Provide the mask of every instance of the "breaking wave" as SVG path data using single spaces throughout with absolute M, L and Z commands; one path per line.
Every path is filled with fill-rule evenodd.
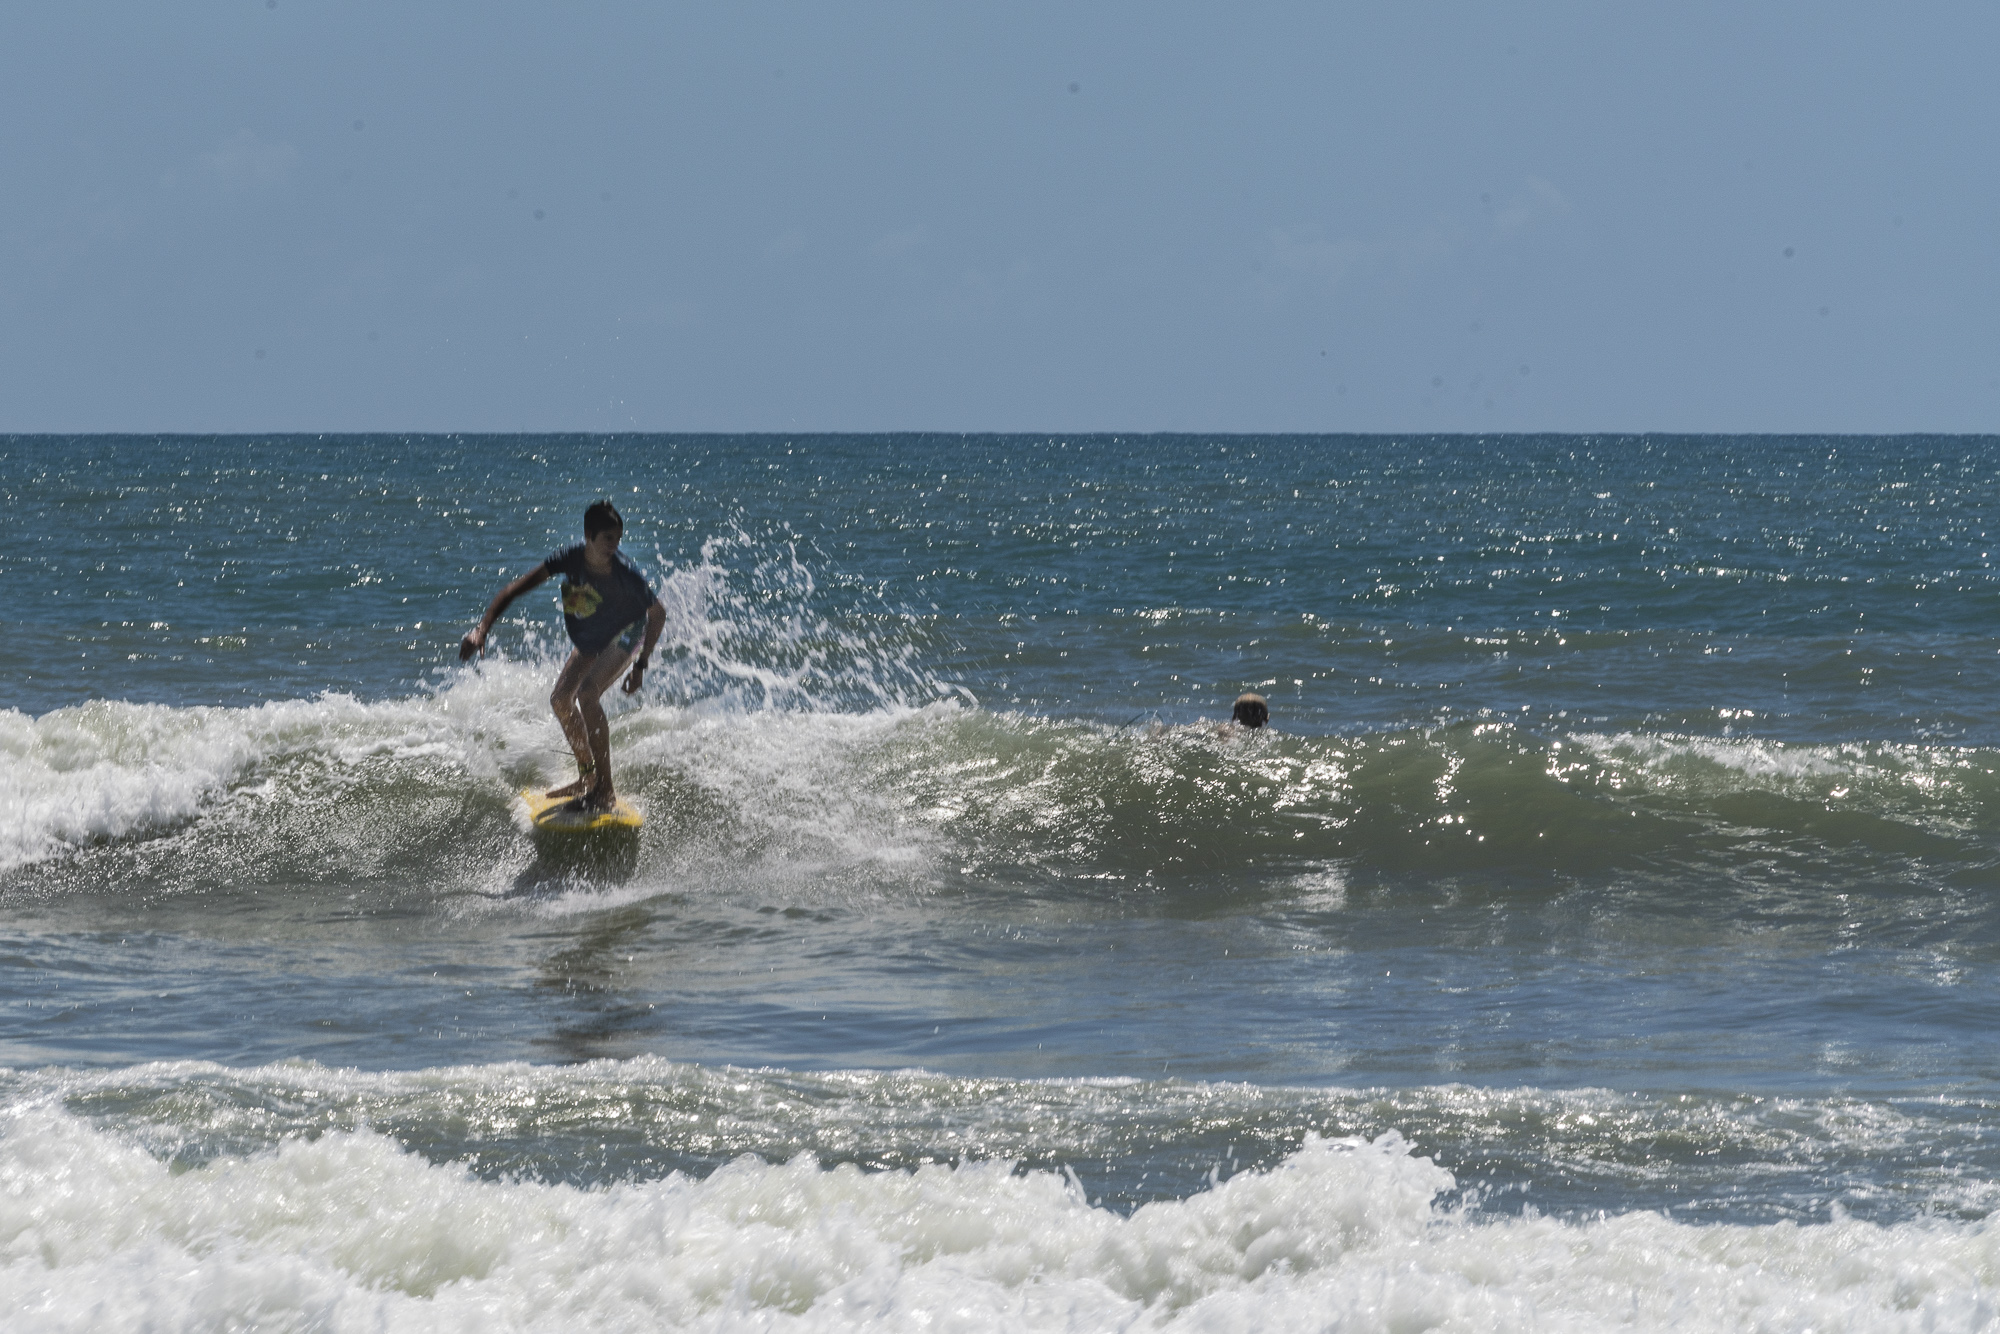
M 12 1293 L 10 1327 L 29 1330 L 265 1328 L 1144 1329 L 1979 1329 L 2000 1318 L 2000 1236 L 1989 1218 L 1922 1215 L 1875 1223 L 1835 1210 L 1814 1223 L 1697 1223 L 1645 1209 L 1610 1215 L 1491 1211 L 1459 1190 L 1453 1174 L 1396 1132 L 1338 1136 L 1295 1127 L 1270 1160 L 1122 1210 L 1096 1200 L 1078 1171 L 948 1150 L 932 1161 L 873 1169 L 808 1146 L 779 1159 L 745 1151 L 707 1169 L 574 1182 L 482 1167 L 477 1152 L 437 1146 L 512 1130 L 546 1147 L 570 1130 L 632 1137 L 611 1113 L 648 1087 L 667 1105 L 677 1090 L 748 1120 L 653 1117 L 638 1139 L 751 1138 L 760 1122 L 871 1136 L 864 1112 L 880 1102 L 906 1124 L 922 1118 L 917 1075 L 821 1076 L 815 1089 L 782 1072 L 707 1070 L 648 1062 L 559 1072 L 524 1066 L 372 1076 L 295 1064 L 242 1073 L 192 1066 L 19 1077 L 0 1138 L 0 1268 Z M 1169 1088 L 1126 1085 L 972 1087 L 974 1099 L 1047 1103 L 1153 1104 Z M 1221 1089 L 1209 1109 L 1228 1119 L 1282 1092 Z M 194 1157 L 172 1151 L 175 1135 L 211 1139 Z M 1573 1096 L 1572 1122 L 1613 1110 Z M 340 1108 L 327 1124 L 302 1126 L 314 1105 Z M 235 1126 L 236 1142 L 215 1142 L 218 1124 Z M 954 1118 L 935 1107 L 933 1137 Z

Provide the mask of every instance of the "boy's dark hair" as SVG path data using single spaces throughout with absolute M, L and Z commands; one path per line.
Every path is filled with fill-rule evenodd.
M 610 500 L 599 500 L 588 507 L 584 514 L 584 532 L 587 541 L 608 529 L 623 529 L 622 517 Z
M 1268 705 L 1262 696 L 1246 692 L 1235 701 L 1232 713 L 1233 721 L 1242 726 L 1252 729 L 1259 728 L 1267 724 L 1269 718 Z

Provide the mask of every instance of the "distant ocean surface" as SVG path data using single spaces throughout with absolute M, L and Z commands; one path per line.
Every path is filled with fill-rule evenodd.
M 1993 438 L 893 436 L 0 437 L 0 1324 L 10 1330 L 1972 1330 L 2000 1328 L 2000 448 Z M 626 515 L 625 548 L 665 601 L 668 627 L 643 692 L 609 697 L 618 785 L 648 816 L 636 842 L 537 841 L 514 794 L 574 775 L 546 698 L 566 646 L 550 587 L 522 599 L 476 667 L 454 650 L 498 588 L 580 534 L 582 508 L 604 495 Z M 1268 695 L 1273 726 L 1247 735 L 1217 728 L 1240 690 Z

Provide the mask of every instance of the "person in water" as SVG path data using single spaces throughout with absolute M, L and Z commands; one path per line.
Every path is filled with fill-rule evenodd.
M 1256 729 L 1265 726 L 1269 720 L 1269 712 L 1267 702 L 1264 697 L 1253 692 L 1245 692 L 1235 699 L 1231 722 L 1247 729 Z
M 618 553 L 623 530 L 622 517 L 607 499 L 589 505 L 584 516 L 585 542 L 560 550 L 506 586 L 495 597 L 476 628 L 463 637 L 458 653 L 463 662 L 482 652 L 491 629 L 513 601 L 556 574 L 564 576 L 561 595 L 565 626 L 574 648 L 559 674 L 549 701 L 579 766 L 578 780 L 547 793 L 552 798 L 573 797 L 586 810 L 609 810 L 617 803 L 610 762 L 608 721 L 599 699 L 629 664 L 623 688 L 628 695 L 637 692 L 665 622 L 665 610 L 639 571 Z

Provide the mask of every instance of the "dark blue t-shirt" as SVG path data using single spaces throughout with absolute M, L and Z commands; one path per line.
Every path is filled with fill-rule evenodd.
M 593 573 L 586 564 L 585 547 L 580 544 L 555 552 L 543 564 L 550 575 L 563 575 L 561 598 L 567 632 L 576 648 L 587 653 L 599 652 L 639 619 L 657 599 L 641 574 L 620 554 L 614 555 L 612 569 L 603 575 Z

